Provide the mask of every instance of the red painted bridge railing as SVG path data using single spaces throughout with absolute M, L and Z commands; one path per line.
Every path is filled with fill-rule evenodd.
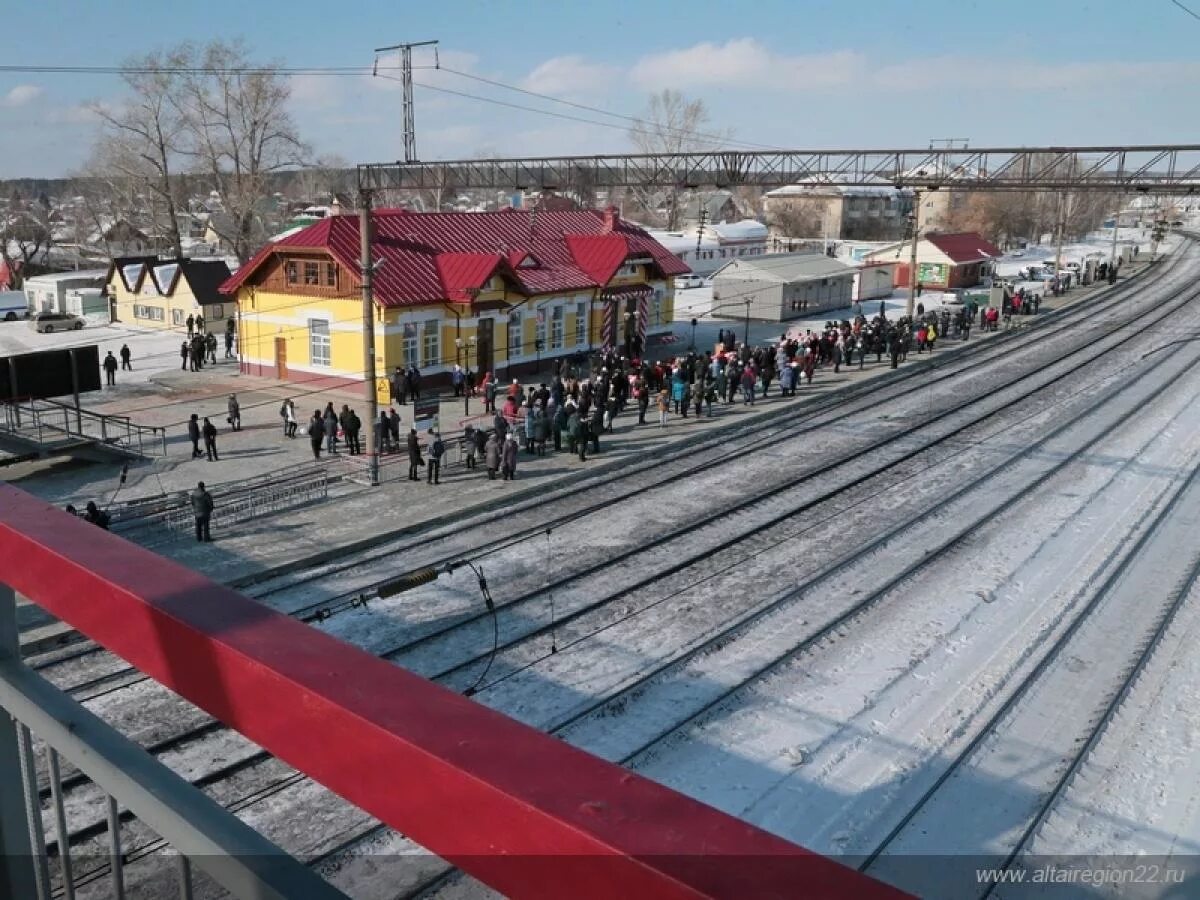
M 513 897 L 634 898 L 897 898 L 905 895 L 827 859 L 545 735 L 214 583 L 201 575 L 76 519 L 9 485 L 0 485 L 0 580 L 293 767 L 493 888 Z

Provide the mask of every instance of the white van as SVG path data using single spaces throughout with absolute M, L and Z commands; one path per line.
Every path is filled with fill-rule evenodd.
M 24 291 L 0 291 L 0 318 L 6 321 L 13 321 L 19 318 L 28 318 L 29 310 L 28 299 Z

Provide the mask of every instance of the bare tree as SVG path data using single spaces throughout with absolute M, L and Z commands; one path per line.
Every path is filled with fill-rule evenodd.
M 183 86 L 179 68 L 187 65 L 192 52 L 187 44 L 169 51 L 151 53 L 143 57 L 127 60 L 122 77 L 131 94 L 129 101 L 120 107 L 112 108 L 93 102 L 90 107 L 102 121 L 102 134 L 94 155 L 95 168 L 112 177 L 143 185 L 151 197 L 147 210 L 157 231 L 165 236 L 172 252 L 179 257 L 182 251 L 177 215 L 179 203 L 177 172 L 181 169 L 181 156 L 186 130 L 182 114 L 174 99 Z
M 630 141 L 639 152 L 645 154 L 671 154 L 692 152 L 726 143 L 733 134 L 727 130 L 715 132 L 709 128 L 710 114 L 703 99 L 690 100 L 677 90 L 665 89 L 650 96 L 644 116 L 636 119 L 628 131 Z M 631 187 L 630 192 L 639 206 L 652 216 L 660 203 L 666 208 L 665 225 L 671 229 L 678 227 L 681 205 L 678 201 L 678 189 L 673 187 L 661 192 L 649 185 Z
M 52 238 L 49 226 L 32 208 L 10 204 L 6 212 L 0 213 L 0 260 L 6 265 L 10 278 L 10 288 L 19 288 L 30 272 L 32 266 L 45 264 L 47 254 L 52 244 Z
M 186 153 L 197 171 L 206 175 L 221 198 L 226 216 L 214 218 L 213 227 L 243 262 L 249 259 L 267 233 L 268 221 L 279 212 L 270 208 L 273 174 L 303 163 L 308 153 L 286 108 L 291 89 L 285 78 L 271 67 L 252 64 L 242 43 L 214 41 L 204 48 L 190 74 L 185 76 L 177 101 L 187 133 Z

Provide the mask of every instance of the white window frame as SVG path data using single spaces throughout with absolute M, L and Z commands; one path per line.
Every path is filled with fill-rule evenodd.
M 655 288 L 652 295 L 649 314 L 652 327 L 662 326 L 662 305 L 664 297 L 664 290 L 661 288 Z
M 584 302 L 576 302 L 575 307 L 576 320 L 575 325 L 575 344 L 578 348 L 587 344 L 588 330 L 588 319 L 589 315 L 588 304 L 585 300 Z
M 181 327 L 185 325 L 185 311 L 181 309 L 172 309 L 172 325 Z
M 331 333 L 330 321 L 326 319 L 310 318 L 308 322 L 309 342 L 309 361 L 311 366 L 330 367 L 332 358 Z M 323 335 L 320 329 L 323 325 Z M 319 327 L 314 329 L 314 325 Z
M 523 355 L 523 318 L 520 310 L 514 310 L 509 312 L 507 331 L 508 358 L 519 357 Z
M 441 359 L 441 319 L 432 319 L 421 322 L 422 367 L 427 368 L 440 365 Z
M 535 315 L 535 348 L 539 345 L 544 348 L 547 346 L 547 333 L 548 329 L 547 322 L 548 309 L 544 306 L 537 309 Z
M 415 365 L 418 361 L 419 339 L 419 324 L 414 321 L 403 322 L 401 339 L 402 349 L 402 358 L 405 365 Z
M 557 304 L 551 310 L 550 337 L 550 348 L 554 350 L 560 350 L 564 348 L 565 344 L 565 309 L 561 304 Z

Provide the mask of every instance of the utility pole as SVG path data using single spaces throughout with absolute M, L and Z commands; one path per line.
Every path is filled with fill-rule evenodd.
M 1116 264 L 1117 241 L 1121 211 L 1123 204 L 1123 195 L 1118 195 L 1117 200 L 1117 206 L 1114 213 L 1113 228 L 1113 233 L 1111 245 L 1109 265 L 1110 269 Z
M 707 207 L 701 203 L 698 222 L 696 250 L 697 256 L 698 261 L 707 217 Z
M 394 50 L 399 50 L 402 74 L 403 96 L 403 122 L 404 159 L 407 164 L 417 161 L 413 96 L 412 67 L 412 48 L 417 47 L 438 45 L 438 40 L 404 43 L 374 49 L 376 54 Z M 435 49 L 435 68 L 441 66 Z M 377 63 L 373 74 L 377 74 Z
M 915 312 L 915 305 L 918 282 L 918 256 L 919 222 L 921 199 L 921 190 L 913 190 L 913 207 L 911 237 L 910 270 L 910 289 L 906 307 L 906 315 L 911 319 Z
M 376 433 L 378 414 L 376 383 L 373 284 L 373 268 L 371 245 L 372 231 L 371 209 L 372 199 L 369 191 L 363 190 L 360 194 L 360 248 L 361 260 L 363 345 L 367 415 L 365 420 L 369 482 L 371 486 L 379 486 L 379 460 Z

